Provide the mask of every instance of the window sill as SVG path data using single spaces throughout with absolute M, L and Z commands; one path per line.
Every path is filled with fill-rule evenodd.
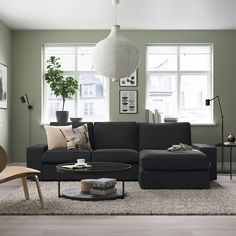
M 218 125 L 215 123 L 207 123 L 205 124 L 191 124 L 192 127 L 202 127 L 200 126 L 205 127 L 214 127 Z

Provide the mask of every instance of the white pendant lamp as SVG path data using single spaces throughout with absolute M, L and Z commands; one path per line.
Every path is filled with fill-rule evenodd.
M 116 13 L 115 15 L 115 25 L 112 26 L 111 32 L 108 37 L 101 41 L 97 43 L 94 49 L 93 56 L 93 62 L 96 70 L 101 74 L 111 79 L 116 80 L 130 76 L 139 66 L 139 54 L 137 46 L 133 44 L 130 40 L 127 39 L 122 36 L 120 30 L 120 26 L 116 24 Z M 115 6 L 115 13 L 116 11 L 116 7 L 120 0 L 112 0 L 112 2 Z

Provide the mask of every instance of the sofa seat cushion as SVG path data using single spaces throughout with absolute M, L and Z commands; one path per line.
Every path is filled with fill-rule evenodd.
M 92 152 L 92 161 L 95 162 L 113 162 L 130 163 L 138 163 L 138 153 L 136 150 L 128 149 L 97 149 Z
M 52 150 L 49 150 L 43 153 L 42 158 L 42 162 L 44 163 L 59 164 L 63 163 L 76 162 L 80 157 L 80 159 L 84 159 L 89 162 L 90 160 L 91 162 L 91 152 L 86 150 L 72 149 L 69 150 L 65 149 L 56 149 Z
M 210 166 L 210 164 L 208 159 L 205 154 L 199 151 L 195 150 L 180 151 L 174 152 L 170 152 L 166 150 L 142 150 L 140 153 L 140 159 L 139 161 L 142 168 L 142 169 L 149 170 L 164 170 L 162 171 L 171 170 L 175 171 L 178 170 L 182 171 L 187 170 L 208 170 Z

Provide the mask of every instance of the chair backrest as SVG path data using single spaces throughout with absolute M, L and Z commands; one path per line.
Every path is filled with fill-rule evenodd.
M 2 172 L 5 168 L 7 164 L 7 155 L 4 149 L 0 146 L 0 172 Z

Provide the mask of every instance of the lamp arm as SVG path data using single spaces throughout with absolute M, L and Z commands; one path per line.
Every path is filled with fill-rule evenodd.
M 222 120 L 224 116 L 223 117 L 223 113 L 221 103 L 219 97 L 219 95 L 215 96 L 217 97 L 218 102 L 221 114 Z
M 28 107 L 29 110 L 32 110 L 33 108 L 33 106 L 29 104 L 28 94 L 26 93 L 25 95 Z

